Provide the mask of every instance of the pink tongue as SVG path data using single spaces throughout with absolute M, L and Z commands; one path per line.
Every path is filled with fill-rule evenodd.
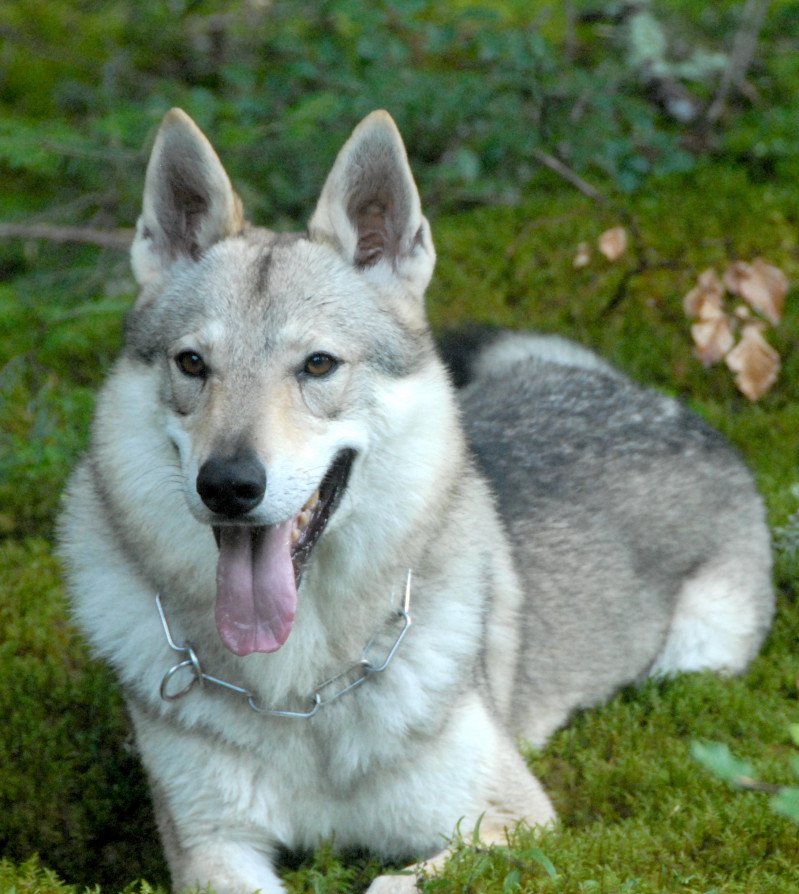
M 295 578 L 290 549 L 290 536 L 293 523 L 291 519 L 281 525 L 266 527 L 226 526 L 220 527 L 220 542 L 217 576 L 216 624 L 221 638 L 226 647 L 236 655 L 245 656 L 255 652 L 274 652 L 283 645 L 291 632 L 296 612 L 297 598 Z

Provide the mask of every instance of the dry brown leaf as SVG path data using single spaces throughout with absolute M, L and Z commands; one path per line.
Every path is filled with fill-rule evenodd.
M 719 361 L 733 348 L 734 339 L 729 316 L 718 307 L 715 314 L 711 313 L 711 305 L 706 303 L 702 319 L 691 326 L 691 333 L 695 346 L 696 355 L 704 365 L 708 366 Z
M 583 268 L 589 264 L 591 260 L 591 250 L 588 242 L 580 242 L 577 247 L 577 252 L 573 260 L 573 268 L 578 269 Z
M 756 258 L 751 264 L 766 285 L 771 301 L 762 312 L 775 325 L 780 322 L 784 308 L 785 300 L 789 288 L 789 284 L 786 274 L 779 268 L 770 264 L 762 258 Z M 773 317 L 769 312 L 774 311 Z
M 751 266 L 748 262 L 740 261 L 731 263 L 722 276 L 725 288 L 735 295 L 740 296 L 740 283 L 743 278 L 749 275 Z
M 616 261 L 625 253 L 628 243 L 628 238 L 626 229 L 622 226 L 618 226 L 607 230 L 600 235 L 598 239 L 598 247 L 600 251 L 606 258 L 612 262 Z
M 741 297 L 755 310 L 761 313 L 773 324 L 779 323 L 781 318 L 788 287 L 788 281 L 783 271 L 758 257 L 751 263 L 740 261 L 732 263 L 724 275 L 724 283 L 730 292 Z
M 725 315 L 723 303 L 723 296 L 714 292 L 705 292 L 701 303 L 697 309 L 697 315 L 700 320 L 714 320 L 720 315 Z
M 725 361 L 730 369 L 735 373 L 735 381 L 738 388 L 749 400 L 754 401 L 758 399 L 770 389 L 776 380 L 780 369 L 780 359 L 778 354 L 763 337 L 759 323 L 752 322 L 744 325 L 740 341 L 726 356 Z
M 686 316 L 693 318 L 701 316 L 703 308 L 707 305 L 721 309 L 724 292 L 724 286 L 714 268 L 708 268 L 699 275 L 697 285 L 684 296 L 683 303 Z

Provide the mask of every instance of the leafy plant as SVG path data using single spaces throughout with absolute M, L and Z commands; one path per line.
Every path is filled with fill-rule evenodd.
M 94 4 L 91 9 L 54 1 L 35 26 L 25 14 L 29 0 L 8 0 L 1 13 L 8 105 L 0 104 L 0 165 L 35 184 L 59 183 L 64 197 L 84 200 L 84 219 L 130 225 L 137 212 L 138 196 L 128 175 L 131 165 L 144 166 L 143 148 L 162 114 L 173 104 L 184 105 L 202 127 L 211 130 L 240 190 L 256 217 L 273 221 L 296 219 L 306 212 L 344 135 L 368 110 L 387 105 L 405 134 L 428 204 L 451 208 L 476 203 L 517 202 L 540 168 L 537 152 L 547 151 L 577 171 L 591 173 L 624 192 L 638 188 L 648 177 L 688 169 L 694 162 L 680 131 L 651 100 L 634 41 L 624 50 L 628 24 L 608 25 L 621 43 L 595 55 L 586 48 L 597 40 L 593 25 L 582 25 L 577 33 L 586 49 L 563 53 L 562 27 L 545 29 L 541 14 L 527 4 L 509 2 L 490 8 L 483 4 L 347 0 L 230 4 L 217 0 Z M 81 36 L 78 50 L 49 55 L 41 50 L 63 28 Z M 683 63 L 665 70 L 671 75 L 687 70 Z
M 735 757 L 727 744 L 694 742 L 691 749 L 692 757 L 719 779 L 738 789 L 769 793 L 771 808 L 777 813 L 799 824 L 799 754 L 791 755 L 791 767 L 797 782 L 796 786 L 780 785 L 759 781 L 751 763 Z M 799 724 L 795 724 L 790 727 L 790 735 L 795 745 L 799 748 Z

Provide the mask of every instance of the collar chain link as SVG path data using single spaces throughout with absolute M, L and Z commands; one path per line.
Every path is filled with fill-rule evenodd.
M 155 595 L 156 605 L 167 642 L 171 649 L 184 656 L 182 660 L 168 669 L 162 679 L 159 689 L 160 697 L 166 701 L 174 701 L 186 695 L 198 683 L 202 689 L 206 684 L 232 692 L 242 697 L 253 711 L 262 715 L 289 718 L 307 719 L 314 716 L 319 710 L 359 687 L 372 676 L 387 670 L 412 623 L 410 612 L 410 600 L 412 572 L 408 569 L 403 606 L 392 615 L 390 623 L 402 622 L 397 636 L 381 663 L 372 662 L 367 656 L 373 642 L 374 636 L 365 646 L 360 659 L 349 667 L 318 685 L 309 698 L 310 707 L 304 711 L 265 708 L 258 704 L 255 694 L 248 689 L 213 676 L 205 671 L 193 646 L 189 641 L 179 646 L 175 641 L 165 615 L 160 594 Z M 170 684 L 174 677 L 185 670 L 190 677 L 182 688 L 170 691 Z

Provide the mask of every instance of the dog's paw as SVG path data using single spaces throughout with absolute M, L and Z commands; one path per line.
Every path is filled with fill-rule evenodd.
M 417 881 L 417 875 L 412 871 L 406 870 L 406 874 L 381 875 L 374 880 L 367 890 L 366 894 L 418 894 Z

